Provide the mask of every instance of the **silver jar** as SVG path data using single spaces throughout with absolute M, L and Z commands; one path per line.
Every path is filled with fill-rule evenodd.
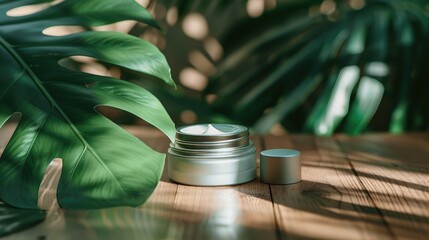
M 174 143 L 170 145 L 168 152 L 169 161 L 168 166 L 168 174 L 169 178 L 176 182 L 190 185 L 207 186 L 233 185 L 248 182 L 256 178 L 256 152 L 252 142 L 249 139 L 249 132 L 247 128 L 243 126 L 230 124 L 198 124 L 178 128 L 176 132 L 176 138 Z

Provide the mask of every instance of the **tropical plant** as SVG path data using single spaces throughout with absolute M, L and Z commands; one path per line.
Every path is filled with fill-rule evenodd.
M 373 129 L 400 132 L 406 130 L 427 130 L 429 126 L 429 99 L 425 91 L 428 87 L 426 58 L 429 53 L 427 42 L 429 38 L 429 19 L 426 10 L 428 1 L 412 0 L 373 0 L 361 1 L 306 0 L 302 1 L 283 1 L 274 9 L 266 12 L 259 18 L 245 21 L 224 37 L 222 41 L 225 52 L 223 60 L 217 65 L 218 69 L 216 76 L 211 79 L 207 92 L 217 94 L 217 98 L 211 105 L 214 110 L 223 113 L 236 121 L 253 126 L 256 131 L 266 133 L 276 122 L 281 122 L 286 129 L 292 131 L 302 131 L 325 135 L 338 131 L 354 134 Z
M 158 153 L 99 113 L 96 107 L 107 106 L 130 112 L 164 132 L 172 140 L 176 128 L 161 103 L 148 91 L 129 82 L 109 77 L 88 74 L 71 67 L 71 56 L 84 56 L 93 58 L 104 64 L 149 75 L 174 86 L 169 67 L 163 54 L 150 43 L 130 35 L 114 32 L 91 31 L 91 27 L 127 20 L 135 20 L 155 27 L 159 27 L 147 10 L 132 0 L 67 0 L 63 1 L 37 0 L 0 0 L 0 57 L 1 61 L 0 96 L 0 128 L 15 112 L 21 115 L 18 126 L 0 158 L 0 199 L 7 204 L 0 205 L 0 211 L 9 215 L 0 221 L 0 235 L 21 227 L 31 222 L 10 205 L 20 208 L 40 209 L 40 186 L 46 170 L 53 159 L 60 158 L 59 169 L 54 170 L 61 175 L 54 196 L 61 207 L 77 209 L 99 208 L 123 205 L 137 206 L 143 203 L 150 195 L 159 181 L 164 164 L 165 154 Z M 42 32 L 52 26 L 81 26 L 81 32 L 62 36 L 48 36 Z M 22 16 L 9 16 L 14 8 L 41 3 L 42 10 Z M 35 209 L 36 217 L 33 222 L 37 222 L 43 214 Z
M 43 221 L 44 221 L 46 215 L 44 211 L 35 209 L 25 209 L 15 208 L 5 204 L 0 203 L 0 237 L 17 231 L 25 229 Z
M 167 47 L 170 40 L 177 41 L 184 20 L 191 14 L 198 13 L 208 22 L 210 38 L 216 38 L 223 46 L 223 58 L 219 60 L 213 59 L 204 47 L 195 47 L 195 39 L 188 39 L 189 43 L 182 46 L 191 46 L 190 51 L 199 51 L 210 60 L 216 69 L 215 76 L 209 75 L 209 82 L 200 99 L 210 99 L 204 113 L 214 113 L 232 121 L 250 126 L 257 132 L 266 133 L 279 123 L 289 132 L 305 132 L 327 135 L 337 132 L 356 134 L 372 130 L 398 132 L 409 130 L 429 130 L 429 100 L 425 90 L 429 87 L 426 79 L 428 68 L 426 58 L 429 52 L 427 43 L 429 32 L 428 28 L 427 0 L 268 0 L 222 1 L 161 1 L 157 4 L 163 4 L 168 11 L 176 9 L 180 17 L 170 34 L 167 30 Z M 245 16 L 247 8 L 256 1 L 265 11 L 259 16 Z M 174 62 L 180 62 L 182 67 L 188 59 L 188 54 L 184 53 L 174 59 L 174 55 L 166 51 L 167 56 Z M 189 67 L 199 70 L 190 60 Z M 220 119 L 204 115 L 203 119 Z M 181 72 L 173 64 L 173 72 Z M 193 111 L 199 113 L 202 106 Z M 181 101 L 175 100 L 176 105 Z

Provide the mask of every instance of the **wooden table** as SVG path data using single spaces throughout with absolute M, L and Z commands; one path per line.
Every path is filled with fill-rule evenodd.
M 269 185 L 261 183 L 258 179 L 242 185 L 223 187 L 195 187 L 176 184 L 170 181 L 165 173 L 154 193 L 147 203 L 137 208 L 124 207 L 89 211 L 61 211 L 36 227 L 8 236 L 5 239 L 141 239 L 319 239 L 429 239 L 429 134 L 417 133 L 404 135 L 370 134 L 354 137 L 339 135 L 324 138 L 305 135 L 279 136 L 252 136 L 258 150 L 272 148 L 293 148 L 302 151 L 302 182 L 291 185 Z M 168 140 L 160 134 L 133 127 L 127 129 L 156 149 L 165 152 L 168 147 Z

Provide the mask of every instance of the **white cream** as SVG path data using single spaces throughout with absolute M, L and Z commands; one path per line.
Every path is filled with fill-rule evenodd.
M 213 136 L 223 135 L 224 134 L 229 132 L 227 131 L 222 131 L 210 124 L 204 125 L 206 124 L 202 124 L 198 125 L 195 125 L 187 127 L 184 128 L 180 130 L 180 132 L 192 135 Z
M 224 132 L 223 132 L 214 127 L 212 124 L 208 124 L 208 125 L 206 129 L 202 134 L 203 135 L 218 135 L 226 133 Z
M 237 128 L 231 125 L 225 124 L 200 124 L 198 125 L 194 125 L 190 126 L 180 129 L 180 132 L 183 133 L 191 135 L 214 136 L 218 136 L 227 134 L 232 133 L 238 130 Z

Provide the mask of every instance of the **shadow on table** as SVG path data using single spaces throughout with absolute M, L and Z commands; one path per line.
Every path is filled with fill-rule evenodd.
M 394 221 L 389 222 L 390 228 L 396 228 L 397 231 L 408 233 L 412 236 L 419 233 L 424 234 L 425 230 L 421 226 L 428 226 L 429 221 L 429 217 L 401 212 L 401 206 L 397 206 L 398 210 L 381 209 L 373 207 L 370 201 L 368 205 L 362 204 L 352 203 L 349 198 L 361 199 L 363 203 L 367 193 L 316 182 L 306 181 L 304 180 L 297 184 L 289 185 L 275 185 L 271 186 L 273 194 L 278 194 L 277 199 L 274 203 L 286 207 L 285 214 L 288 214 L 287 208 L 291 208 L 295 211 L 306 212 L 323 216 L 323 218 L 344 221 L 345 224 L 349 223 L 375 226 L 375 229 L 379 228 L 384 228 L 386 223 L 383 218 L 393 218 Z M 429 206 L 428 200 L 424 200 L 402 197 L 402 200 L 407 202 L 408 206 Z M 372 198 L 387 199 L 395 198 L 396 195 L 385 194 L 374 192 L 370 192 Z M 404 221 L 420 222 L 422 224 L 404 224 Z M 342 195 L 347 192 L 348 196 Z
M 280 209 L 277 213 L 280 228 L 295 228 L 301 224 L 310 227 L 302 234 L 311 236 L 310 232 L 321 232 L 321 237 L 328 231 L 333 231 L 331 235 L 340 238 L 342 230 L 348 228 L 360 231 L 364 234 L 374 234 L 392 238 L 398 237 L 402 238 L 423 239 L 429 234 L 429 214 L 427 206 L 429 206 L 429 181 L 429 164 L 428 160 L 429 152 L 429 146 L 428 141 L 421 138 L 416 141 L 398 136 L 389 137 L 396 141 L 387 141 L 385 135 L 372 135 L 358 138 L 340 136 L 338 142 L 334 142 L 328 138 L 318 138 L 307 136 L 292 138 L 293 146 L 302 152 L 303 181 L 299 183 L 290 185 L 269 185 L 274 204 Z M 318 229 L 311 228 L 311 221 L 318 221 Z M 290 231 L 284 231 L 285 237 L 295 239 L 290 235 Z

